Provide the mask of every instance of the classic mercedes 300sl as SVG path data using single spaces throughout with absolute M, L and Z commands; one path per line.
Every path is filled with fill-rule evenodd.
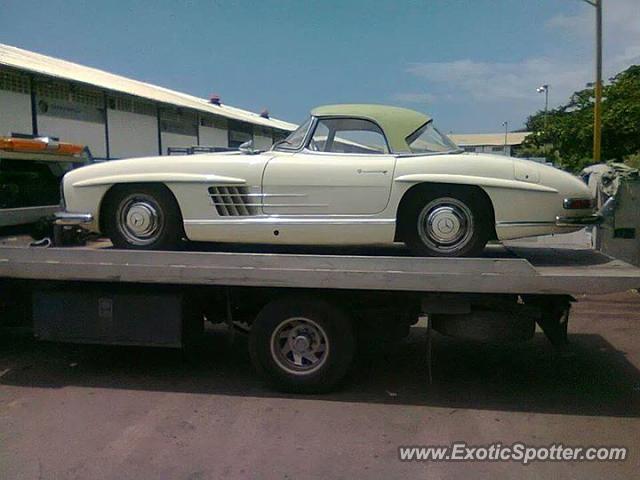
M 418 112 L 387 105 L 329 105 L 312 110 L 310 119 L 268 151 L 260 152 L 245 147 L 241 151 L 184 156 L 166 156 L 110 161 L 67 172 L 62 183 L 65 211 L 58 214 L 58 223 L 82 224 L 91 231 L 105 233 L 117 248 L 144 249 L 172 249 L 185 240 L 197 241 L 295 245 L 370 245 L 403 242 L 419 256 L 474 256 L 480 254 L 488 241 L 569 232 L 599 221 L 590 191 L 580 179 L 558 169 L 530 161 L 498 155 L 465 153 L 435 127 L 431 118 Z

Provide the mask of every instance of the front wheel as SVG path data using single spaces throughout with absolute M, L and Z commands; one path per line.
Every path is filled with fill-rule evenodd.
M 421 195 L 414 198 L 408 208 L 405 219 L 405 242 L 412 252 L 420 256 L 461 257 L 476 256 L 482 252 L 489 238 L 490 233 L 489 218 L 488 212 L 483 212 L 480 207 L 485 204 L 470 193 L 463 192 L 447 193 L 439 193 L 435 193 Z
M 267 380 L 281 390 L 305 393 L 317 393 L 331 390 L 344 378 L 353 360 L 355 343 L 352 325 L 348 316 L 340 309 L 324 301 L 308 297 L 292 297 L 273 301 L 261 311 L 252 325 L 249 342 L 249 349 L 254 366 Z
M 161 186 L 151 185 L 128 185 L 115 187 L 107 199 L 104 211 L 106 233 L 116 248 L 158 250 L 167 250 L 174 249 L 179 243 L 182 237 L 182 221 L 178 205 L 170 192 Z

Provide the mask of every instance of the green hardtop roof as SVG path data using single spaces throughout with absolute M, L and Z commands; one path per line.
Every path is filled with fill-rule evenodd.
M 367 119 L 376 122 L 383 130 L 393 152 L 410 152 L 405 138 L 432 119 L 428 116 L 419 112 L 404 108 L 384 105 L 370 104 L 338 104 L 317 107 L 310 111 L 312 115 L 318 117 L 353 117 Z

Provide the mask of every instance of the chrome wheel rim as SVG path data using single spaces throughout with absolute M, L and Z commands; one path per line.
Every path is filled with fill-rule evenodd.
M 130 244 L 139 246 L 143 246 L 151 244 L 155 242 L 161 234 L 164 224 L 164 217 L 161 207 L 153 197 L 145 194 L 134 194 L 127 197 L 120 203 L 117 214 L 117 226 L 121 233 Z
M 329 343 L 328 338 L 323 328 L 311 319 L 300 317 L 294 317 L 285 320 L 279 324 L 272 334 L 270 344 L 272 357 L 278 366 L 285 371 L 294 375 L 308 375 L 320 369 L 327 360 L 329 353 Z
M 448 197 L 441 197 L 430 202 L 421 210 L 418 220 L 418 233 L 423 243 L 438 252 L 449 253 L 460 250 L 471 240 L 474 232 L 474 225 L 472 212 L 464 203 L 457 199 Z

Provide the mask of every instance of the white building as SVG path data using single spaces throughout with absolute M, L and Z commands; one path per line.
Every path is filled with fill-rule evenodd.
M 153 155 L 166 155 L 169 147 L 180 147 L 197 145 L 234 148 L 252 138 L 256 149 L 266 149 L 277 139 L 295 129 L 296 125 L 269 117 L 267 112 L 259 114 L 222 104 L 217 97 L 207 100 L 103 71 L 6 45 L 0 44 L 0 135 L 21 134 L 56 137 L 63 141 L 87 145 L 96 159 L 108 159 Z
M 449 138 L 465 151 L 477 153 L 490 153 L 504 155 L 514 155 L 519 147 L 527 136 L 532 132 L 508 132 L 505 140 L 505 133 L 471 134 L 448 134 Z

